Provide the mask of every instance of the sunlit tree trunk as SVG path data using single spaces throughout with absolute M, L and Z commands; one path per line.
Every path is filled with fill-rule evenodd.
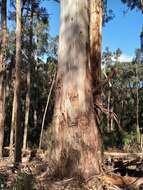
M 113 117 L 111 117 L 111 127 L 110 128 L 112 132 L 114 129 L 113 123 L 114 125 L 113 120 L 114 122 Z M 111 113 L 115 112 L 114 111 L 114 106 L 112 105 L 111 109 Z
M 34 123 L 34 127 L 36 128 L 38 124 L 38 113 L 37 109 L 38 101 L 37 92 L 36 91 L 35 100 L 34 106 L 35 104 L 34 109 L 33 117 Z M 34 70 L 35 76 L 36 76 L 38 69 L 37 67 L 38 63 L 38 50 L 37 48 L 34 54 L 35 55 L 34 58 L 35 62 L 34 66 Z M 38 35 L 36 35 L 35 38 L 35 44 L 39 43 L 38 42 Z M 34 83 L 35 86 L 37 86 L 37 80 L 35 80 Z M 36 90 L 37 91 L 37 87 Z
M 15 150 L 14 159 L 15 163 L 19 163 L 21 160 L 21 144 L 22 138 L 21 134 L 20 121 L 20 73 L 21 55 L 21 2 L 20 0 L 16 0 L 16 58 L 15 73 L 15 77 L 14 94 L 13 106 L 12 115 L 12 128 L 15 129 Z M 12 140 L 13 142 L 13 139 Z
M 14 95 L 13 99 L 13 103 L 12 110 L 13 108 L 12 113 L 12 119 L 11 123 L 10 136 L 9 152 L 9 157 L 12 158 L 13 156 L 13 151 L 14 137 L 14 132 L 15 120 L 15 116 L 14 112 L 16 105 L 16 98 Z
M 139 125 L 139 86 L 138 88 L 139 83 L 138 70 L 138 63 L 136 63 L 136 130 L 137 138 L 137 142 L 140 143 L 140 137 L 141 137 Z
M 0 158 L 2 158 L 3 141 L 4 137 L 4 128 L 5 112 L 5 78 L 4 80 L 5 74 L 5 61 L 6 47 L 6 43 L 7 27 L 7 5 L 6 7 L 7 2 L 6 0 L 2 0 L 1 9 L 1 20 L 2 36 L 2 41 L 0 55 Z
M 34 124 L 35 129 L 37 126 L 37 110 L 35 109 L 33 114 Z
M 25 116 L 25 123 L 24 130 L 23 145 L 23 149 L 26 149 L 27 142 L 28 128 L 29 117 L 30 105 L 30 85 L 31 71 L 32 55 L 32 47 L 33 31 L 33 10 L 34 12 L 33 7 L 33 1 L 31 1 L 31 11 L 30 20 L 29 35 L 29 43 L 28 56 L 28 60 L 29 58 L 27 65 L 27 86 L 26 101 Z
M 55 82 L 56 73 L 55 72 L 52 82 L 48 96 L 46 106 L 45 108 L 43 117 L 42 122 L 41 130 L 39 144 L 39 149 L 41 149 L 42 145 L 42 139 L 44 130 L 44 126 L 47 112 L 50 100 L 51 95 Z
M 94 105 L 101 105 L 101 89 L 99 88 L 101 76 L 101 54 L 102 36 L 102 24 L 103 6 L 103 1 L 101 0 L 90 0 L 90 51 L 91 63 L 92 79 L 92 83 L 94 91 Z M 96 110 L 97 114 L 96 115 L 96 120 L 99 124 L 100 118 L 99 114 L 100 114 L 99 110 Z
M 85 178 L 87 178 L 95 174 L 99 174 L 101 170 L 102 155 L 101 142 L 101 138 L 95 118 L 92 91 L 92 80 L 90 60 L 90 49 L 89 26 L 89 12 L 90 4 L 88 0 L 61 0 L 61 17 L 60 32 L 58 66 L 57 78 L 56 85 L 56 98 L 54 114 L 53 131 L 53 139 L 54 141 L 52 149 L 52 159 L 56 160 L 57 166 L 57 174 L 61 176 L 70 176 L 79 175 Z

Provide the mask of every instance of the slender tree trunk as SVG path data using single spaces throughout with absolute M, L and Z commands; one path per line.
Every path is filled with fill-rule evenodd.
M 0 56 L 0 158 L 2 158 L 3 141 L 4 137 L 4 128 L 5 112 L 5 78 L 4 80 L 5 74 L 5 60 L 6 48 L 6 44 L 7 26 L 7 5 L 6 7 L 7 2 L 6 0 L 2 0 L 1 10 L 1 14 L 2 32 L 2 42 Z
M 36 128 L 38 124 L 38 117 L 37 108 L 38 102 L 37 91 L 37 87 L 36 90 L 35 99 L 34 106 L 35 104 L 34 109 L 33 117 L 34 121 L 34 127 Z M 34 70 L 33 68 L 34 72 L 35 77 L 37 74 L 38 68 L 37 70 L 38 58 L 38 49 L 36 49 L 35 53 L 34 56 L 35 54 L 34 61 L 35 59 Z M 35 39 L 35 44 L 39 43 L 38 42 L 38 37 L 36 34 Z M 35 78 L 34 85 L 37 86 L 37 81 Z
M 42 140 L 44 127 L 46 115 L 48 107 L 50 100 L 51 94 L 54 86 L 56 73 L 55 74 L 52 82 L 48 96 L 46 105 L 43 117 L 42 123 L 40 136 L 39 145 L 39 149 L 41 149 L 42 144 Z
M 113 121 L 114 121 L 112 116 L 111 118 L 111 125 L 110 130 L 113 131 Z M 111 110 L 112 114 L 114 110 L 114 106 L 112 105 Z
M 89 12 L 90 4 L 88 0 L 61 0 L 61 19 L 60 32 L 58 65 L 56 93 L 56 98 L 54 114 L 53 133 L 54 141 L 51 154 L 53 159 L 57 162 L 57 174 L 61 176 L 72 176 L 79 175 L 85 178 L 87 178 L 95 174 L 99 174 L 101 170 L 102 153 L 101 146 L 101 138 L 95 118 L 93 101 L 92 90 L 92 82 L 90 62 L 89 23 Z
M 102 55 L 101 54 L 102 36 L 102 24 L 103 6 L 103 1 L 101 0 L 90 0 L 90 57 L 92 76 L 92 86 L 94 90 L 93 97 L 95 109 L 96 115 L 95 113 L 95 117 L 98 127 L 100 123 L 100 110 L 98 110 L 96 105 L 101 105 L 101 89 L 99 88 L 101 76 L 101 59 Z
M 30 22 L 29 41 L 29 51 L 28 49 L 29 53 L 28 58 L 29 60 L 27 64 L 28 64 L 27 67 L 27 86 L 26 101 L 25 116 L 25 123 L 24 132 L 23 145 L 23 149 L 26 149 L 27 142 L 28 128 L 29 117 L 30 105 L 30 86 L 31 70 L 32 54 L 32 47 L 33 31 L 33 10 L 34 12 L 33 7 L 33 1 L 31 1 L 31 11 Z
M 9 157 L 12 158 L 13 156 L 13 149 L 14 139 L 14 135 L 15 127 L 14 129 L 15 125 L 15 112 L 16 104 L 16 100 L 15 93 L 13 99 L 13 103 L 12 110 L 13 108 L 12 113 L 12 120 L 11 124 L 10 137 L 10 146 L 9 144 L 10 151 L 9 149 L 10 153 L 9 151 Z
M 9 149 L 9 158 L 13 158 L 13 150 L 14 136 L 14 114 L 12 114 L 11 125 L 10 134 Z M 10 73 L 8 81 L 10 81 L 13 77 L 12 78 L 13 74 L 13 71 L 12 70 L 15 64 L 15 59 L 14 54 L 11 59 L 12 67 L 10 69 Z M 13 98 L 13 103 L 12 108 L 16 107 L 15 106 L 15 95 Z M 9 83 L 9 87 L 10 89 L 10 85 Z
M 137 86 L 137 96 L 136 94 L 137 97 L 136 102 L 137 100 L 136 109 L 136 123 L 137 129 L 136 127 L 137 133 L 137 140 L 140 144 L 140 134 L 139 121 L 139 91 Z
M 27 145 L 27 141 L 28 129 L 29 116 L 30 106 L 30 71 L 28 67 L 27 69 L 27 87 L 26 100 L 25 105 L 26 103 L 25 110 L 25 122 L 24 129 L 23 144 L 23 149 L 26 149 Z M 28 64 L 30 64 L 29 62 Z
M 14 94 L 13 106 L 12 115 L 12 128 L 16 129 L 15 130 L 15 150 L 14 159 L 15 163 L 19 163 L 21 160 L 21 144 L 22 139 L 21 135 L 20 120 L 20 73 L 21 55 L 21 2 L 20 0 L 16 0 L 16 58 L 15 73 L 15 77 Z M 13 142 L 13 139 L 12 140 Z
M 35 115 L 33 115 L 34 119 L 34 126 L 36 129 L 37 125 L 37 110 L 35 109 L 33 114 Z
M 136 86 L 137 84 L 136 91 L 136 128 L 137 138 L 137 142 L 140 143 L 140 137 L 141 137 L 139 125 L 139 90 L 138 86 L 139 82 L 138 73 L 138 65 L 137 64 L 139 63 L 136 63 Z
M 110 122 L 111 121 L 110 117 L 111 119 L 110 114 L 110 104 L 111 96 L 111 92 L 109 88 L 108 95 L 108 103 L 107 107 L 108 111 L 107 118 L 107 131 L 110 132 Z

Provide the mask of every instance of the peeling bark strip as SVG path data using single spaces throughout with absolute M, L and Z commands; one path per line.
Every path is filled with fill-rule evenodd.
M 56 98 L 55 107 L 53 127 L 53 141 L 54 139 L 52 154 L 52 158 L 56 161 L 57 165 L 57 171 L 58 175 L 63 176 L 69 176 L 80 175 L 85 178 L 98 173 L 101 171 L 101 163 L 102 159 L 101 146 L 101 138 L 99 134 L 98 127 L 95 121 L 94 112 L 93 100 L 92 93 L 92 86 L 89 55 L 89 41 L 90 43 L 89 34 L 89 10 L 90 2 L 87 0 L 61 0 L 61 19 L 60 32 L 58 65 Z
M 102 34 L 102 24 L 103 6 L 103 1 L 101 0 L 90 0 L 90 50 L 91 62 L 91 66 L 93 81 L 94 87 L 99 84 L 101 75 L 101 58 Z
M 101 92 L 101 88 L 99 88 L 100 84 L 101 76 L 101 55 L 102 37 L 102 25 L 103 7 L 103 0 L 90 0 L 90 59 L 91 65 L 92 79 L 92 83 L 94 91 L 94 95 L 93 93 L 94 99 L 94 104 L 101 104 L 101 98 L 100 100 Z M 96 118 L 96 119 L 99 124 L 99 113 L 97 112 L 98 114 Z

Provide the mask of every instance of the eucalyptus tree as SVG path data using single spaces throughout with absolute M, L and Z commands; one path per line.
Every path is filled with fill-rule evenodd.
M 98 42 L 90 38 L 91 31 L 90 33 L 88 29 L 90 21 L 88 11 L 91 5 L 89 1 L 85 0 L 81 2 L 81 0 L 67 0 L 69 1 L 61 0 L 61 19 L 59 43 L 58 68 L 56 82 L 56 96 L 54 116 L 53 127 L 53 139 L 54 141 L 51 155 L 52 159 L 56 161 L 57 165 L 57 173 L 62 176 L 69 176 L 80 175 L 83 177 L 87 178 L 92 175 L 100 173 L 102 164 L 102 143 L 101 136 L 98 124 L 95 119 L 96 113 L 94 112 L 93 93 L 93 74 L 91 70 L 93 62 L 93 60 L 90 62 L 89 54 L 91 49 L 90 42 L 96 43 L 100 42 L 100 38 Z M 102 8 L 101 2 L 98 2 L 94 7 L 94 9 L 98 8 Z M 100 37 L 100 33 L 96 35 Z M 97 30 L 91 32 L 96 32 Z
M 135 54 L 136 58 L 135 56 L 135 68 L 136 84 L 136 126 L 137 142 L 140 143 L 141 141 L 141 136 L 139 122 L 139 102 L 140 104 L 139 99 L 139 90 L 140 86 L 139 73 L 139 69 L 140 71 L 139 65 L 141 65 L 142 57 L 142 53 L 140 49 L 136 49 Z
M 30 127 L 33 118 L 31 113 L 30 112 L 30 108 L 31 110 L 33 106 L 37 113 L 38 110 L 41 115 L 41 110 L 38 109 L 38 103 L 37 99 L 40 99 L 37 95 L 33 96 L 33 100 L 31 102 L 31 95 L 35 89 L 35 85 L 38 90 L 44 86 L 37 86 L 38 84 L 37 80 L 38 81 L 37 77 L 43 75 L 39 75 L 38 72 L 39 72 L 37 68 L 38 64 L 38 60 L 43 59 L 43 58 L 46 54 L 48 51 L 49 26 L 48 17 L 49 16 L 46 11 L 47 10 L 40 5 L 42 1 L 38 0 L 31 1 L 27 0 L 23 0 L 22 2 L 21 0 L 22 29 L 21 42 L 22 61 L 21 68 L 21 91 L 22 89 L 20 101 L 22 105 L 21 106 L 19 111 L 22 111 L 24 117 L 21 117 L 21 126 L 25 125 L 24 126 L 24 130 L 23 147 L 25 149 L 27 145 L 27 136 L 29 135 L 30 131 Z M 14 128 L 12 124 L 11 128 L 10 143 L 10 155 L 12 155 L 12 149 L 14 138 Z M 15 15 L 15 1 L 12 1 L 13 9 L 13 13 L 11 14 Z M 15 22 L 15 20 L 12 21 Z M 31 114 L 30 116 L 28 115 Z
M 113 62 L 113 55 L 109 48 L 110 47 L 106 47 L 102 54 L 102 72 L 105 78 L 106 78 L 108 77 L 109 69 L 111 73 L 110 67 Z M 111 128 L 111 108 L 110 110 L 111 104 L 111 98 L 112 84 L 110 80 L 108 82 L 108 88 L 106 88 L 107 93 L 108 91 L 107 95 L 108 99 L 107 97 L 107 108 L 108 112 L 107 117 L 107 131 L 110 132 Z
M 113 52 L 114 56 L 114 59 L 117 65 L 118 62 L 119 63 L 120 60 L 119 59 L 122 53 L 121 49 L 119 48 L 118 47 L 114 53 Z
M 107 0 L 90 0 L 90 43 L 90 59 L 92 71 L 92 78 L 93 92 L 94 104 L 97 109 L 96 111 L 98 114 L 95 116 L 98 123 L 99 125 L 100 121 L 100 109 L 98 109 L 102 104 L 101 97 L 101 89 L 100 85 L 101 79 L 101 64 L 102 50 L 102 26 L 103 26 L 112 19 L 114 18 L 114 15 L 112 10 L 107 8 Z
M 33 39 L 33 21 L 34 7 L 34 3 L 36 2 L 32 1 L 29 1 L 29 4 L 31 4 L 30 11 L 30 15 L 28 15 L 29 25 L 29 37 L 28 50 L 28 54 L 27 71 L 27 80 L 26 78 L 27 82 L 26 88 L 27 90 L 26 94 L 25 111 L 25 121 L 24 130 L 23 145 L 23 149 L 26 149 L 27 143 L 28 126 L 29 122 L 29 118 L 30 104 L 30 89 L 31 83 L 30 85 L 31 77 L 31 72 L 32 56 L 32 51 L 33 47 L 32 49 L 33 41 L 32 43 Z
M 7 38 L 7 0 L 2 0 L 1 5 L 1 22 L 2 34 L 2 38 L 0 50 L 0 159 L 2 156 L 3 143 L 4 135 L 4 131 L 5 113 L 5 78 L 6 70 L 5 72 L 6 64 L 6 56 Z
M 14 92 L 13 109 L 13 113 L 12 111 L 13 117 L 12 115 L 13 120 L 12 121 L 12 125 L 14 126 L 15 130 L 15 150 L 14 159 L 15 163 L 19 163 L 21 160 L 21 150 L 22 146 L 21 138 L 21 134 L 20 119 L 20 75 L 21 57 L 21 34 L 22 30 L 21 8 L 21 2 L 20 0 L 16 0 L 16 57 L 15 74 L 15 79 Z

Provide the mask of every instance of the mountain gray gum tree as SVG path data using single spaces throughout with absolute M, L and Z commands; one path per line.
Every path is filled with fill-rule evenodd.
M 102 146 L 101 137 L 98 124 L 95 118 L 97 113 L 94 110 L 93 89 L 94 79 L 92 70 L 94 61 L 97 60 L 96 64 L 98 65 L 101 58 L 101 56 L 97 58 L 100 54 L 100 39 L 95 39 L 97 31 L 98 32 L 97 36 L 100 37 L 100 31 L 96 28 L 101 21 L 100 15 L 97 20 L 93 23 L 94 27 L 89 31 L 90 23 L 90 8 L 92 8 L 92 1 L 86 0 L 61 0 L 61 16 L 59 44 L 58 69 L 56 83 L 56 98 L 53 123 L 53 136 L 52 159 L 56 161 L 57 165 L 57 173 L 62 176 L 69 176 L 80 175 L 85 178 L 87 178 L 95 174 L 99 174 L 101 170 L 102 156 Z M 90 41 L 92 46 L 96 45 L 94 51 L 96 54 L 96 59 L 92 58 L 90 50 Z M 94 37 L 90 39 L 90 31 L 94 32 Z M 94 4 L 93 11 L 98 5 L 100 10 L 100 4 Z M 98 8 L 96 14 L 100 14 Z M 101 74 L 97 71 L 96 76 Z M 95 68 L 99 70 L 98 66 Z

